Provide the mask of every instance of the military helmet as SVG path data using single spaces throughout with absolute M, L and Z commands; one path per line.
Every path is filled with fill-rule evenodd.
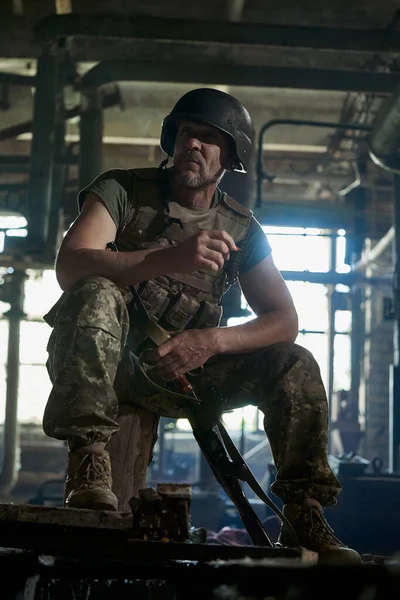
M 252 149 L 252 135 L 253 131 L 251 118 L 247 110 L 235 97 L 213 88 L 199 88 L 191 91 L 182 96 L 177 102 L 169 115 L 163 118 L 160 145 L 163 151 L 169 156 L 173 156 L 175 143 L 179 122 L 183 119 L 201 122 L 215 127 L 227 134 L 232 142 L 235 158 L 232 170 L 245 173 L 247 170 Z

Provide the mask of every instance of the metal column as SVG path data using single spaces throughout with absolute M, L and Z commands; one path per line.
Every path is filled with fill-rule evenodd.
M 328 401 L 329 427 L 332 420 L 333 383 L 334 385 L 334 368 L 335 336 L 335 316 L 336 312 L 335 295 L 335 285 L 328 285 L 328 304 L 329 318 L 328 341 L 328 386 L 327 395 Z M 335 234 L 330 239 L 331 243 L 330 260 L 330 271 L 335 273 L 337 260 L 336 245 L 337 238 Z M 329 453 L 331 448 L 331 435 L 329 435 L 328 442 L 328 447 Z
M 6 406 L 3 439 L 3 462 L 0 477 L 0 496 L 4 498 L 9 495 L 17 482 L 18 476 L 20 445 L 20 434 L 18 422 L 18 396 L 20 361 L 20 322 L 27 315 L 23 312 L 24 292 L 24 284 L 26 277 L 25 272 L 14 272 L 11 277 L 10 290 L 10 297 L 11 309 L 3 315 L 8 318 L 9 324 L 7 368 Z
M 400 465 L 400 455 L 399 451 L 400 447 L 400 175 L 395 174 L 394 177 L 394 218 L 393 263 L 394 268 L 393 283 L 394 307 L 395 316 L 394 321 L 393 343 L 394 347 L 393 363 L 390 368 L 389 405 L 389 472 L 398 472 Z
M 351 309 L 352 317 L 351 340 L 351 391 L 350 398 L 352 417 L 353 422 L 358 422 L 359 414 L 359 393 L 361 378 L 361 364 L 364 348 L 365 328 L 364 305 L 364 289 L 362 285 L 356 283 L 351 289 Z M 351 254 L 350 259 L 351 264 L 356 263 L 361 257 L 365 235 L 365 222 L 363 214 L 365 207 L 367 190 L 361 186 L 348 193 L 347 197 L 352 203 L 352 207 L 361 215 L 354 220 L 354 234 L 349 254 Z M 364 165 L 360 165 L 360 171 L 364 171 Z
M 398 472 L 400 465 L 399 449 L 400 445 L 400 301 L 399 297 L 400 291 L 400 174 L 399 148 L 400 144 L 400 84 L 398 84 L 392 95 L 382 106 L 376 118 L 369 142 L 369 154 L 373 161 L 384 169 L 393 172 L 394 196 L 393 219 L 394 236 L 393 241 L 393 267 L 394 323 L 393 342 L 394 348 L 393 363 L 390 368 L 389 379 L 389 472 Z
M 67 149 L 65 141 L 66 125 L 66 118 L 64 102 L 63 85 L 57 89 L 56 98 L 56 105 L 54 131 L 54 147 L 55 161 L 53 165 L 51 187 L 51 198 L 49 210 L 49 216 L 47 246 L 54 260 L 63 235 L 61 216 L 61 204 L 65 183 L 67 179 L 69 164 L 67 157 Z
M 79 175 L 79 185 L 80 189 L 88 185 L 96 177 L 100 174 L 103 169 L 103 110 L 102 93 L 101 89 L 94 87 L 89 87 L 82 90 L 82 106 L 80 122 L 80 142 Z
M 54 134 L 56 111 L 56 98 L 58 86 L 58 75 L 59 67 L 58 58 L 49 54 L 43 54 L 38 59 L 34 105 L 33 129 L 28 200 L 28 240 L 29 248 L 35 251 L 44 249 L 47 243 L 52 184 L 54 156 Z

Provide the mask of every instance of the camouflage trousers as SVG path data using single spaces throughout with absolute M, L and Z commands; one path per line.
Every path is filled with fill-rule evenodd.
M 126 343 L 130 322 L 128 310 L 121 290 L 108 279 L 97 277 L 80 282 L 62 297 L 62 301 L 44 318 L 53 328 L 49 339 L 47 368 L 53 385 L 47 403 L 43 419 L 43 429 L 48 436 L 69 441 L 70 446 L 84 445 L 98 441 L 107 442 L 118 429 L 117 416 L 123 404 L 146 406 L 155 413 L 161 396 L 135 368 L 135 363 L 127 354 Z M 318 365 L 311 353 L 301 346 L 291 343 L 279 343 L 258 351 L 245 354 L 215 356 L 204 365 L 204 373 L 195 379 L 196 390 L 206 389 L 211 384 L 217 387 L 226 400 L 225 409 L 253 404 L 263 412 L 265 430 L 270 443 L 277 474 L 271 489 L 284 502 L 302 501 L 305 497 L 314 497 L 324 506 L 334 505 L 341 485 L 330 469 L 327 458 L 328 426 L 327 400 Z M 175 401 L 171 398 L 171 414 L 179 411 Z

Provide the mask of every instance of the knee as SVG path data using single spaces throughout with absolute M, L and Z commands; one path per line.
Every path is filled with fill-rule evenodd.
M 264 384 L 265 393 L 264 398 L 258 406 L 260 410 L 266 414 L 271 412 L 272 408 L 281 406 L 283 401 L 297 402 L 297 405 L 301 410 L 311 406 L 318 406 L 320 410 L 326 410 L 326 391 L 321 377 L 319 365 L 311 352 L 302 346 L 294 343 L 282 343 L 268 348 L 264 358 L 261 379 Z
M 313 379 L 320 378 L 320 368 L 313 354 L 301 345 L 291 342 L 282 342 L 269 347 L 266 350 L 265 362 L 269 365 L 273 366 L 277 372 L 290 373 L 295 373 L 299 376 L 299 381 L 304 379 L 304 377 Z
M 121 291 L 116 284 L 107 278 L 103 277 L 90 277 L 77 282 L 66 295 L 66 297 L 56 318 L 65 318 L 72 319 L 82 325 L 87 325 L 88 322 L 110 320 L 124 321 L 128 319 L 127 312 L 127 308 Z
M 315 373 L 319 375 L 320 371 L 317 361 L 314 356 L 309 350 L 302 346 L 295 343 L 287 344 L 287 352 L 290 353 L 291 361 L 294 365 L 298 365 L 305 372 L 311 373 Z
M 289 361 L 291 366 L 290 371 L 290 377 L 292 381 L 297 381 L 298 388 L 306 389 L 310 398 L 313 396 L 312 392 L 315 388 L 315 397 L 321 398 L 323 385 L 321 377 L 320 367 L 315 357 L 309 350 L 298 344 L 292 344 L 291 356 Z

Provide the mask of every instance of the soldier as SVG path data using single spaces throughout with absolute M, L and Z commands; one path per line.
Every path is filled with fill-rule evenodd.
M 272 490 L 284 503 L 283 512 L 292 524 L 302 546 L 320 553 L 321 558 L 358 563 L 359 555 L 336 539 L 323 514 L 323 507 L 335 505 L 341 485 L 329 467 L 327 457 L 328 421 L 327 399 L 317 362 L 309 351 L 294 343 L 298 332 L 297 314 L 287 287 L 274 263 L 267 238 L 250 210 L 220 191 L 218 184 L 226 171 L 246 172 L 252 150 L 252 125 L 249 113 L 237 99 L 216 89 L 196 89 L 184 95 L 163 122 L 160 146 L 174 164 L 167 169 L 168 158 L 156 169 L 111 170 L 103 173 L 78 194 L 79 214 L 61 243 L 55 266 L 58 281 L 64 293 L 45 319 L 53 328 L 48 345 L 48 370 L 53 385 L 44 414 L 43 425 L 46 435 L 67 441 L 69 450 L 65 506 L 117 510 L 117 500 L 112 490 L 112 476 L 106 444 L 118 429 L 117 416 L 121 404 L 135 404 L 162 415 L 182 416 L 182 408 L 168 392 L 178 376 L 203 367 L 203 374 L 196 377 L 196 390 L 206 389 L 211 384 L 220 391 L 226 409 L 254 403 L 264 414 L 265 431 L 269 439 L 277 471 Z M 133 283 L 152 316 L 174 336 L 153 352 L 152 377 L 162 388 L 153 388 L 138 365 L 137 350 L 141 343 L 135 315 L 129 308 Z M 220 327 L 222 296 L 236 278 L 256 318 L 248 323 L 230 327 Z M 286 546 L 289 539 L 283 525 L 279 541 Z M 107 245 L 114 240 L 120 252 L 108 252 Z

